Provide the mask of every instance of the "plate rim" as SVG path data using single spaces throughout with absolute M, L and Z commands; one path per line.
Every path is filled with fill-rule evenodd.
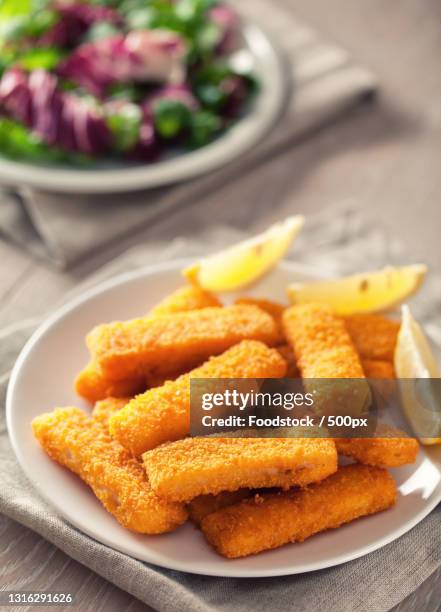
M 21 369 L 34 347 L 56 324 L 61 322 L 67 315 L 89 301 L 107 291 L 136 279 L 165 271 L 179 270 L 195 258 L 180 258 L 169 261 L 157 263 L 127 271 L 102 281 L 91 287 L 87 288 L 78 295 L 59 307 L 41 323 L 24 345 L 12 368 L 6 396 L 6 421 L 9 440 L 19 465 L 35 490 L 52 508 L 70 524 L 101 544 L 135 559 L 160 567 L 192 574 L 219 577 L 246 578 L 275 577 L 301 574 L 337 566 L 362 557 L 383 547 L 399 538 L 412 529 L 431 513 L 441 500 L 441 485 L 438 486 L 438 491 L 432 495 L 432 500 L 411 519 L 385 536 L 352 552 L 340 554 L 327 560 L 308 563 L 302 566 L 298 566 L 291 571 L 267 568 L 249 569 L 236 569 L 225 560 L 225 570 L 195 569 L 188 569 L 183 561 L 172 562 L 168 557 L 161 561 L 161 553 L 154 551 L 152 560 L 147 549 L 144 558 L 135 556 L 128 546 L 116 545 L 104 534 L 98 539 L 95 532 L 66 514 L 64 510 L 46 491 L 44 487 L 31 476 L 19 444 L 14 435 L 13 414 L 14 395 Z M 297 269 L 300 273 L 321 276 L 313 267 L 291 261 L 283 261 L 278 265 L 289 270 Z M 439 467 L 439 462 L 430 457 L 433 453 L 431 447 L 423 447 L 427 459 Z
M 78 194 L 88 194 L 131 193 L 175 184 L 211 173 L 231 164 L 259 143 L 280 120 L 287 103 L 292 85 L 291 79 L 286 78 L 287 57 L 272 34 L 251 19 L 244 19 L 243 32 L 248 41 L 254 41 L 253 57 L 259 57 L 255 49 L 263 45 L 266 49 L 264 55 L 272 65 L 272 82 L 266 97 L 271 103 L 263 118 L 254 126 L 249 123 L 256 119 L 255 113 L 251 111 L 238 121 L 215 141 L 195 151 L 183 154 L 174 159 L 161 161 L 156 164 L 139 164 L 133 167 L 118 167 L 106 169 L 82 169 L 53 165 L 41 165 L 17 161 L 0 156 L 0 184 L 4 186 L 41 189 L 49 193 Z M 263 99 L 258 95 L 256 100 Z

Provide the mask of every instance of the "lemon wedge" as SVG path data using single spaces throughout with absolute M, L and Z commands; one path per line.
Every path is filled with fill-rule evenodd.
M 441 417 L 439 393 L 441 389 L 441 384 L 436 384 L 435 391 L 428 379 L 441 378 L 441 373 L 429 343 L 421 327 L 413 317 L 408 306 L 404 305 L 402 309 L 402 320 L 394 356 L 394 365 L 399 384 L 403 408 L 407 418 L 415 432 L 423 432 L 431 437 L 420 438 L 422 442 L 428 445 L 441 443 Z M 427 379 L 419 384 L 417 379 Z
M 183 270 L 183 275 L 191 282 L 208 291 L 217 292 L 224 292 L 235 291 L 251 284 L 256 281 L 276 265 L 283 257 L 304 224 L 304 216 L 299 215 L 290 217 L 272 226 L 260 235 L 242 242 L 204 259 Z
M 292 303 L 296 304 L 308 302 L 320 302 L 329 304 L 338 314 L 345 315 L 355 313 L 370 313 L 390 309 L 400 304 L 419 289 L 424 279 L 427 271 L 426 265 L 412 265 L 403 267 L 388 267 L 378 271 L 355 275 L 333 280 L 318 281 L 309 283 L 296 283 L 289 285 L 287 289 L 288 295 Z

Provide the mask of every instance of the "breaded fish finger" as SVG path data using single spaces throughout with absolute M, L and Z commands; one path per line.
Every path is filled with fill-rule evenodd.
M 204 517 L 218 510 L 237 503 L 253 495 L 253 491 L 249 489 L 241 489 L 233 492 L 226 491 L 213 495 L 209 494 L 200 496 L 193 499 L 188 505 L 188 509 L 190 518 L 198 527 Z
M 156 385 L 155 376 L 152 372 L 137 374 L 133 377 L 129 377 L 122 380 L 114 380 L 105 375 L 97 363 L 91 361 L 77 377 L 75 383 L 75 388 L 78 394 L 93 403 L 108 397 L 116 397 L 133 396 L 144 391 L 148 388 Z M 208 307 L 221 306 L 219 300 L 213 295 L 195 286 L 189 285 L 177 290 L 165 298 L 145 316 L 152 317 L 160 315 L 196 310 Z M 181 370 L 175 373 L 168 372 L 166 377 L 175 378 L 184 372 Z M 190 364 L 189 369 L 197 364 Z M 164 379 L 163 375 L 156 378 Z
M 283 316 L 283 324 L 286 336 L 293 349 L 302 378 L 363 378 L 364 374 L 359 357 L 343 321 L 340 317 L 334 314 L 331 308 L 326 305 L 309 303 L 311 304 L 292 306 L 286 310 Z
M 387 468 L 398 467 L 415 462 L 419 449 L 419 444 L 417 440 L 409 437 L 403 432 L 389 426 L 380 426 L 379 424 L 375 438 L 345 438 L 335 439 L 337 451 L 341 455 L 348 456 L 361 463 L 368 465 Z
M 382 360 L 365 359 L 361 359 L 363 370 L 366 378 L 375 379 L 395 379 L 395 372 L 393 363 L 388 361 Z
M 91 361 L 79 374 L 75 381 L 75 389 L 78 394 L 93 404 L 108 397 L 131 397 L 146 390 L 148 386 L 145 375 L 142 374 L 119 380 L 113 380 L 104 374 L 97 363 Z
M 368 359 L 383 360 L 393 362 L 395 347 L 400 326 L 399 322 L 391 320 L 379 314 L 361 313 L 343 317 L 347 329 L 358 352 L 363 359 Z
M 272 316 L 272 317 L 281 322 L 282 315 L 287 306 L 284 305 L 278 302 L 261 298 L 247 297 L 240 297 L 235 300 L 235 304 L 239 305 L 243 304 L 248 305 L 254 305 L 260 308 Z
M 362 367 L 366 378 L 380 378 L 391 379 L 395 378 L 394 365 L 390 362 L 378 360 L 361 359 Z M 288 344 L 283 344 L 276 347 L 278 351 L 288 364 L 288 368 L 286 376 L 288 378 L 298 378 L 300 375 L 292 348 Z
M 196 367 L 200 365 L 199 361 L 192 366 L 194 367 L 187 368 L 186 367 L 184 371 L 181 369 L 175 372 L 163 373 L 157 373 L 154 371 L 149 372 L 147 376 L 147 388 L 151 389 L 163 386 L 167 382 L 176 380 L 178 378 L 182 375 L 187 373 Z
M 304 382 L 305 389 L 314 394 L 314 409 L 318 414 L 331 413 L 358 415 L 365 411 L 371 400 L 370 390 L 365 378 L 360 358 L 346 329 L 343 319 L 335 314 L 330 307 L 324 304 L 309 303 L 290 307 L 283 313 L 283 325 L 286 337 L 293 349 L 297 364 Z M 355 379 L 345 387 L 342 383 L 338 385 L 331 379 L 345 379 Z M 316 379 L 328 379 L 320 383 Z
M 160 316 L 150 319 L 146 318 L 98 326 L 87 336 L 87 342 L 93 358 L 100 366 L 106 375 L 115 380 L 133 377 L 154 368 L 159 374 L 161 369 L 167 372 L 186 368 L 189 362 L 193 368 L 195 362 L 201 362 L 211 356 L 219 354 L 244 339 L 254 339 L 272 345 L 277 341 L 278 331 L 274 320 L 266 313 L 254 306 L 243 305 L 220 308 L 206 308 L 201 310 Z
M 214 295 L 202 289 L 195 285 L 187 285 L 180 288 L 165 298 L 155 307 L 151 310 L 148 316 L 155 316 L 197 310 L 209 307 L 218 307 L 222 306 L 220 300 Z
M 377 398 L 379 402 L 378 407 L 382 404 L 387 408 L 391 399 L 393 398 L 397 391 L 397 388 L 395 382 L 395 370 L 392 362 L 381 360 L 361 359 L 362 365 L 366 378 L 369 380 L 376 392 Z
M 109 397 L 105 399 L 98 401 L 95 405 L 92 412 L 92 417 L 94 421 L 99 423 L 108 431 L 109 420 L 112 415 L 120 411 L 129 402 L 131 398 L 121 398 Z
M 339 469 L 335 474 L 317 484 L 313 484 L 305 489 L 258 496 L 210 514 L 202 520 L 201 528 L 209 543 L 222 555 L 229 558 L 237 558 L 276 548 L 292 542 L 300 542 L 319 532 L 335 528 L 358 518 L 390 508 L 396 502 L 396 486 L 394 481 L 386 470 L 362 465 L 350 465 Z
M 50 458 L 71 470 L 90 486 L 97 497 L 108 511 L 126 528 L 139 533 L 156 534 L 172 531 L 187 519 L 187 511 L 183 505 L 164 501 L 156 496 L 149 483 L 141 464 L 134 459 L 115 441 L 107 434 L 101 424 L 89 419 L 79 408 L 63 408 L 37 417 L 32 424 L 34 435 Z
M 268 313 L 275 321 L 279 329 L 280 333 L 280 337 L 279 341 L 283 343 L 284 339 L 282 324 L 282 317 L 283 313 L 287 306 L 277 302 L 265 299 L 260 298 L 246 297 L 240 297 L 235 300 L 235 304 L 239 305 L 243 304 L 248 305 L 254 305 L 258 307 L 262 310 Z
M 235 491 L 242 488 L 280 487 L 287 488 L 297 485 L 302 486 L 325 478 L 337 470 L 337 455 L 333 440 L 319 439 L 241 438 L 216 438 L 200 437 L 186 439 L 163 445 L 144 454 L 143 459 L 150 483 L 159 496 L 175 501 L 188 501 L 200 495 L 216 494 L 222 491 Z
M 293 350 L 288 344 L 283 344 L 276 347 L 280 355 L 286 360 L 287 366 L 286 378 L 299 378 L 300 374 L 295 357 Z
M 164 442 L 177 440 L 186 436 L 190 428 L 190 382 L 192 378 L 282 378 L 286 371 L 286 363 L 275 349 L 271 349 L 260 342 L 248 340 L 236 345 L 221 355 L 210 359 L 200 367 L 158 388 L 151 389 L 131 400 L 126 407 L 110 419 L 109 426 L 111 435 L 134 455 L 138 456 Z
M 377 379 L 395 379 L 395 374 L 394 367 L 392 362 L 381 360 L 361 359 L 361 364 L 366 378 Z M 276 348 L 287 363 L 288 367 L 286 375 L 287 378 L 298 378 L 300 374 L 294 354 L 293 349 L 286 343 L 276 347 Z

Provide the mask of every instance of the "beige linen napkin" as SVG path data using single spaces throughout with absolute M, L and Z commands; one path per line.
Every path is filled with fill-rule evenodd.
M 34 327 L 36 322 L 29 321 L 0 332 L 0 391 L 2 399 L 0 417 L 0 511 L 37 532 L 78 561 L 161 612 L 228 612 L 233 609 L 237 612 L 285 612 L 292 609 L 298 612 L 325 609 L 329 612 L 385 612 L 408 596 L 441 565 L 441 511 L 438 507 L 416 527 L 396 541 L 371 554 L 340 566 L 303 575 L 251 580 L 197 576 L 163 569 L 138 561 L 105 546 L 83 534 L 71 526 L 37 495 L 17 464 L 8 441 L 4 417 L 4 399 L 9 373 L 17 354 Z M 294 260 L 337 274 L 406 261 L 399 244 L 379 230 L 368 225 L 362 215 L 354 209 L 345 207 L 337 213 L 333 212 L 310 220 L 292 254 Z M 237 240 L 240 236 L 236 230 L 218 228 L 204 237 L 206 242 L 178 239 L 170 244 L 153 244 L 132 250 L 103 269 L 85 284 L 96 284 L 97 280 L 151 262 L 196 255 Z M 435 277 L 428 281 L 420 298 L 414 301 L 413 307 L 432 337 L 441 347 L 441 278 Z M 77 602 L 78 609 L 84 609 L 88 602 Z M 291 553 L 298 554 L 294 545 Z
M 291 93 L 284 115 L 272 132 L 251 152 L 222 169 L 188 183 L 165 188 L 130 194 L 86 195 L 53 194 L 26 189 L 15 193 L 9 190 L 0 191 L 0 235 L 61 268 L 65 268 L 116 240 L 121 240 L 135 230 L 152 223 L 159 217 L 200 198 L 218 186 L 252 171 L 259 165 L 313 132 L 356 104 L 371 98 L 376 86 L 375 78 L 369 71 L 355 63 L 346 51 L 327 41 L 311 27 L 298 20 L 281 0 L 241 0 L 237 6 L 244 16 L 263 26 L 277 43 L 287 58 L 286 78 L 291 84 Z

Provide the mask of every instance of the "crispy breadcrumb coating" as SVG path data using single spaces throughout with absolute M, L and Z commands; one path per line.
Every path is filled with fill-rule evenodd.
M 133 399 L 123 410 L 111 417 L 109 425 L 111 435 L 134 455 L 138 456 L 164 442 L 176 440 L 184 437 L 189 433 L 190 423 L 190 382 L 192 378 L 282 378 L 286 371 L 286 364 L 277 351 L 269 348 L 261 342 L 248 340 L 238 344 L 219 356 L 213 357 L 200 367 L 158 388 L 149 390 Z
M 394 367 L 392 362 L 381 360 L 361 359 L 361 364 L 366 378 L 375 379 L 395 379 L 395 374 Z M 286 375 L 287 378 L 299 378 L 300 374 L 294 354 L 293 349 L 287 344 L 283 344 L 276 347 L 281 356 L 286 360 L 288 368 Z
M 284 337 L 282 325 L 282 316 L 287 306 L 277 302 L 265 299 L 260 298 L 248 297 L 240 297 L 235 300 L 235 304 L 239 305 L 243 304 L 248 305 L 254 305 L 258 307 L 269 314 L 275 321 L 278 327 L 280 333 L 280 337 L 279 342 L 284 343 Z
M 305 390 L 314 394 L 314 409 L 317 414 L 346 414 L 354 416 L 364 413 L 371 402 L 370 390 L 365 378 L 359 356 L 347 331 L 343 319 L 335 314 L 329 306 L 322 304 L 308 303 L 308 304 L 292 306 L 286 310 L 283 316 L 283 323 L 285 334 L 293 350 L 297 364 L 304 382 Z M 346 379 L 353 379 L 347 385 L 343 383 L 337 384 L 331 379 Z M 316 379 L 327 379 L 322 381 Z
M 381 360 L 393 362 L 396 343 L 400 326 L 399 322 L 391 320 L 379 314 L 360 313 L 343 317 L 347 329 L 358 352 L 363 359 L 368 359 Z
M 276 548 L 292 542 L 300 542 L 317 533 L 338 527 L 360 517 L 388 509 L 395 503 L 397 494 L 395 482 L 386 470 L 362 465 L 352 465 L 341 468 L 327 479 L 303 489 L 267 495 L 263 494 L 210 514 L 202 520 L 201 528 L 208 541 L 220 555 L 230 558 L 237 558 Z
M 107 397 L 114 397 L 133 396 L 144 391 L 151 386 L 159 386 L 159 382 L 168 379 L 173 379 L 199 364 L 197 361 L 189 365 L 188 369 L 175 372 L 169 372 L 164 375 L 157 375 L 153 372 L 143 372 L 134 376 L 125 378 L 121 380 L 114 380 L 105 375 L 99 365 L 92 360 L 77 377 L 75 383 L 76 392 L 93 404 Z M 201 309 L 216 306 L 221 306 L 219 300 L 211 294 L 195 286 L 184 286 L 165 298 L 145 316 L 149 317 Z
M 144 454 L 143 459 L 150 483 L 159 496 L 172 501 L 188 501 L 200 495 L 215 494 L 225 491 L 234 491 L 243 488 L 278 487 L 287 488 L 297 485 L 303 486 L 327 477 L 337 470 L 337 456 L 334 442 L 330 440 L 263 438 L 219 438 L 202 437 L 186 439 L 163 445 Z
M 92 417 L 94 421 L 100 423 L 108 432 L 109 421 L 110 417 L 114 414 L 118 412 L 129 402 L 131 398 L 120 398 L 108 397 L 108 398 L 98 401 L 95 405 L 92 412 Z
M 159 373 L 175 372 L 180 369 L 185 369 L 189 363 L 201 362 L 213 355 L 219 354 L 244 339 L 254 339 L 272 345 L 277 341 L 278 331 L 273 319 L 266 313 L 254 306 L 243 305 L 220 308 L 206 308 L 201 310 L 114 323 L 98 326 L 87 336 L 87 342 L 93 358 L 99 364 L 106 375 L 114 381 L 129 378 L 152 369 Z
M 198 527 L 204 517 L 218 510 L 237 503 L 253 495 L 253 491 L 249 489 L 240 489 L 234 492 L 226 491 L 213 495 L 209 494 L 200 496 L 193 499 L 188 505 L 189 517 Z
M 216 296 L 194 285 L 187 285 L 180 288 L 165 298 L 155 307 L 150 311 L 149 316 L 153 316 L 197 310 L 209 307 L 218 307 L 223 306 Z
M 293 349 L 302 378 L 363 378 L 364 374 L 358 354 L 341 318 L 334 314 L 331 308 L 323 304 L 308 303 L 310 304 L 293 306 L 287 309 L 283 316 L 283 324 L 286 336 Z
M 362 366 L 365 374 L 366 378 L 375 379 L 395 379 L 395 372 L 394 367 L 392 362 L 381 360 L 365 359 L 361 359 Z
M 375 391 L 375 395 L 378 402 L 378 408 L 382 404 L 386 409 L 390 403 L 397 391 L 395 379 L 395 371 L 393 363 L 387 361 L 379 360 L 361 359 L 362 364 L 365 375 L 369 381 L 371 386 Z
M 295 357 L 293 350 L 288 344 L 283 344 L 276 347 L 279 353 L 285 360 L 287 364 L 287 369 L 286 378 L 299 378 L 300 374 Z
M 341 455 L 350 457 L 360 463 L 378 467 L 391 468 L 414 463 L 416 460 L 419 449 L 419 444 L 417 440 L 409 437 L 403 432 L 387 425 L 379 424 L 374 438 L 345 438 L 335 439 L 337 451 Z
M 37 417 L 32 424 L 34 434 L 49 457 L 78 475 L 92 490 L 104 506 L 125 528 L 139 533 L 156 534 L 172 531 L 186 520 L 187 512 L 183 505 L 164 501 L 156 496 L 149 483 L 141 464 L 131 457 L 124 448 L 110 438 L 100 423 L 95 422 L 77 408 L 63 408 Z
M 138 375 L 119 380 L 113 380 L 104 374 L 97 363 L 92 361 L 80 372 L 75 381 L 75 391 L 82 397 L 94 404 L 99 401 L 108 397 L 128 397 L 133 396 L 146 390 L 148 386 L 145 375 Z

